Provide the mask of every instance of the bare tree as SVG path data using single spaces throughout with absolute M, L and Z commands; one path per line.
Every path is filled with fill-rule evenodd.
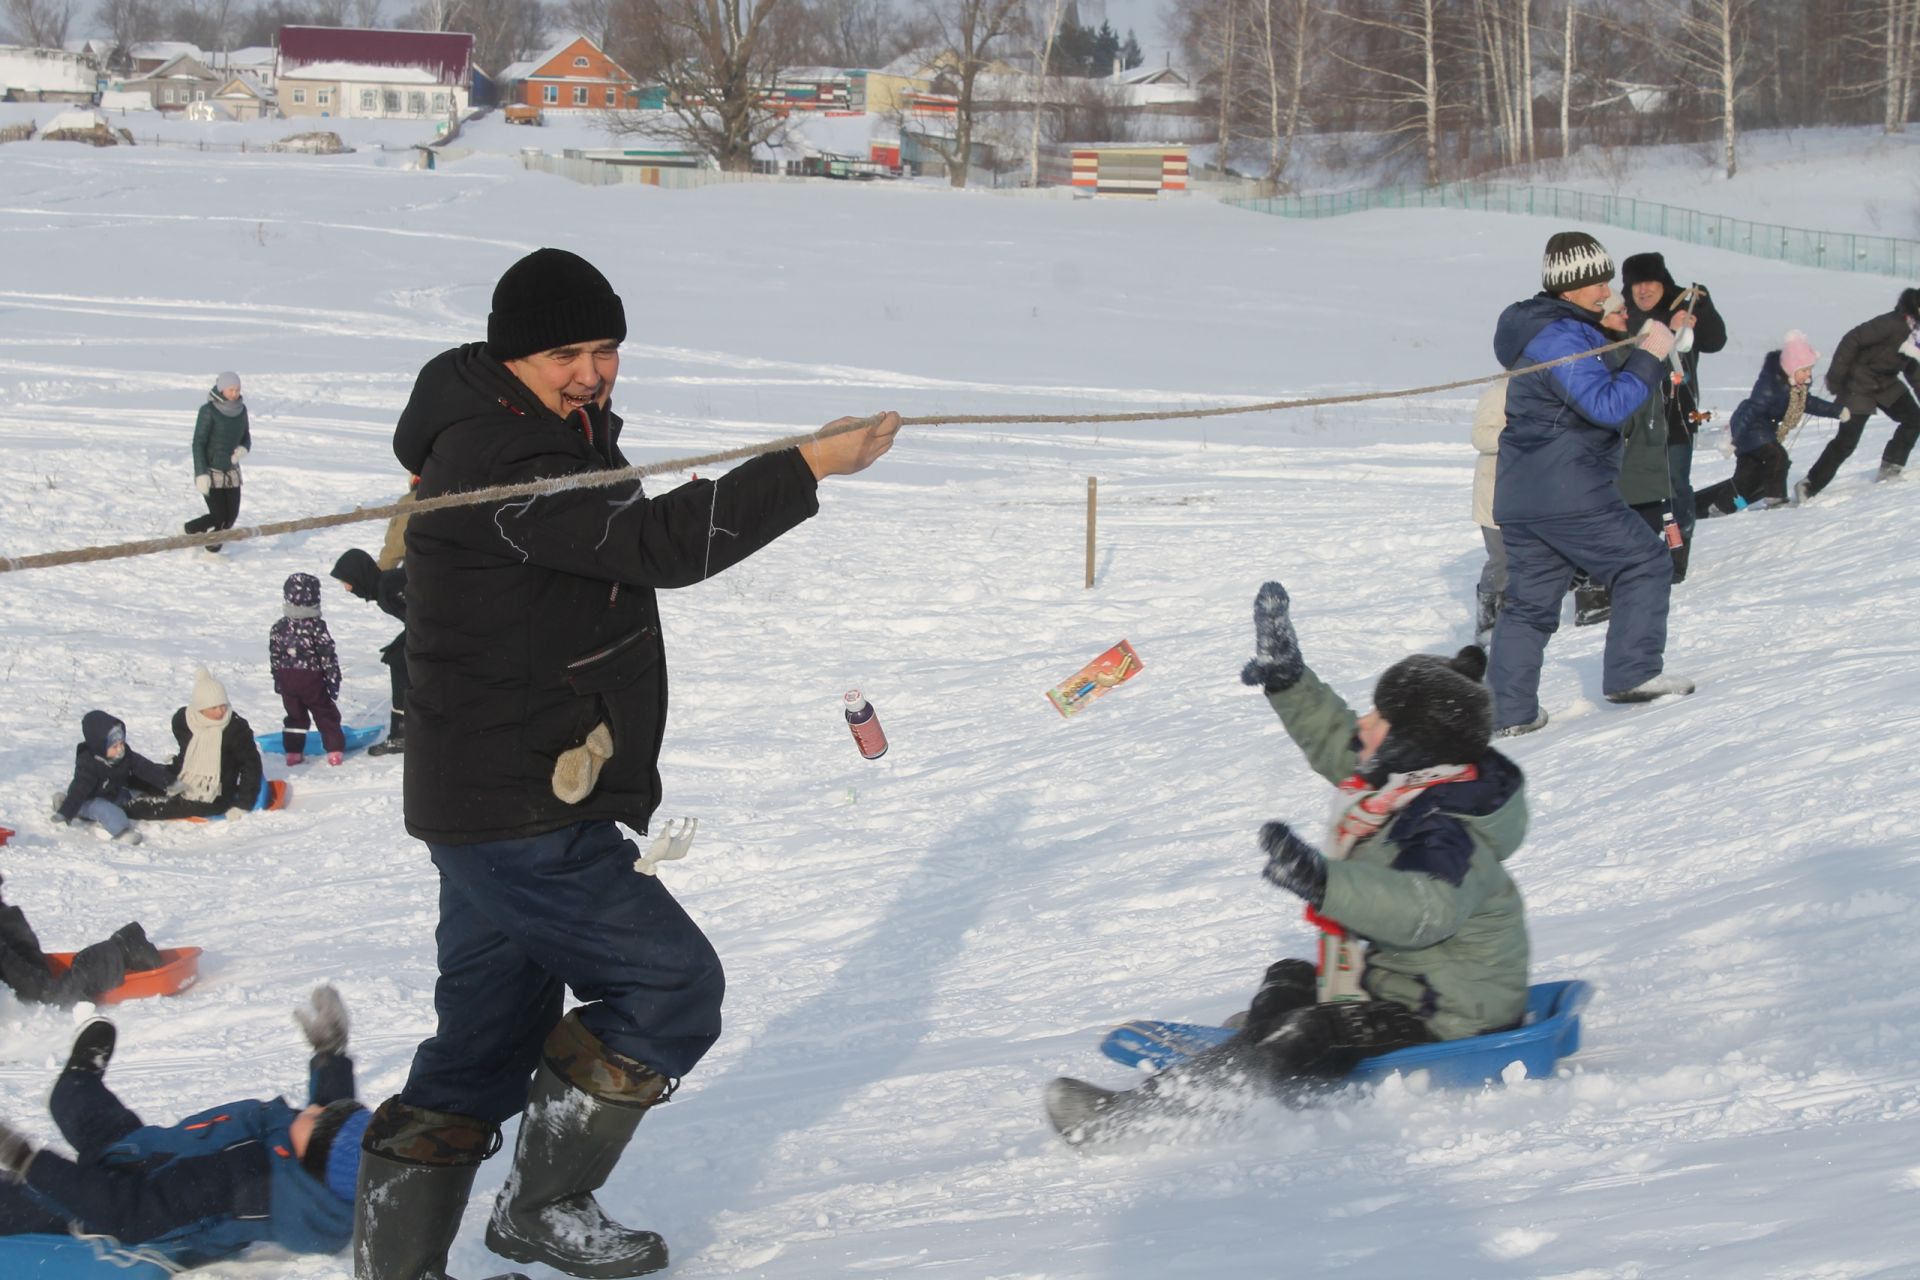
M 952 138 L 924 137 L 925 144 L 944 159 L 952 187 L 966 186 L 978 121 L 976 98 L 979 77 L 995 57 L 997 47 L 1020 30 L 1024 16 L 1021 0 L 923 0 L 924 10 L 937 34 L 938 59 L 942 68 L 940 81 L 950 87 L 956 100 Z
M 612 51 L 619 32 L 619 7 L 611 0 L 565 0 L 554 8 L 559 25 L 585 36 L 603 51 Z
M 353 0 L 352 9 L 353 19 L 356 25 L 363 28 L 378 28 L 385 0 Z
M 59 49 L 65 44 L 72 15 L 72 0 L 5 0 L 0 10 L 17 41 L 23 45 L 36 48 Z
M 1561 159 L 1566 159 L 1570 154 L 1571 122 L 1571 99 L 1575 58 L 1575 27 L 1577 7 L 1573 0 L 1566 0 L 1565 6 L 1562 54 L 1560 109 Z
M 1345 20 L 1384 38 L 1385 46 L 1370 64 L 1345 53 L 1336 53 L 1340 60 L 1378 83 L 1370 94 L 1372 102 L 1392 113 L 1385 132 L 1417 136 L 1424 149 L 1426 184 L 1437 185 L 1440 180 L 1439 157 L 1440 119 L 1443 105 L 1438 70 L 1438 43 L 1436 13 L 1438 0 L 1394 0 L 1379 11 L 1343 12 Z
M 1059 32 L 1065 0 L 1034 0 L 1035 5 L 1026 28 L 1031 33 L 1040 37 L 1033 50 L 1036 60 L 1030 82 L 1031 130 L 1029 154 L 1029 187 L 1040 186 L 1040 147 L 1042 118 L 1048 108 L 1043 99 L 1050 80 L 1054 45 Z
M 155 39 L 161 27 L 161 15 L 151 0 L 104 0 L 95 11 L 95 23 L 104 28 L 113 45 L 111 59 L 119 70 L 133 45 Z
M 538 52 L 544 42 L 546 13 L 539 0 L 461 0 L 450 29 L 471 33 L 474 38 L 472 56 L 473 64 L 495 73 L 518 58 Z
M 1745 38 L 1746 21 L 1754 0 L 1690 0 L 1686 6 L 1671 11 L 1672 31 L 1668 43 L 1681 77 L 1703 99 L 1714 102 L 1719 124 L 1725 174 L 1729 179 L 1737 174 L 1737 109 L 1743 95 L 1751 88 L 1746 75 Z M 1664 11 L 1653 9 L 1653 0 L 1648 0 L 1652 31 L 1657 34 Z
M 778 138 L 785 129 L 785 116 L 765 105 L 766 92 L 803 38 L 801 11 L 788 0 L 622 0 L 622 40 L 615 56 L 632 74 L 666 89 L 666 113 L 616 113 L 611 120 L 616 132 L 680 141 L 713 157 L 724 170 L 750 172 L 754 147 Z

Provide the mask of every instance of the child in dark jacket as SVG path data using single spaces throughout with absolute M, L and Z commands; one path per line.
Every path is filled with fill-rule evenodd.
M 1285 588 L 1267 582 L 1255 603 L 1256 656 L 1242 673 L 1243 682 L 1260 687 L 1311 768 L 1339 789 L 1339 804 L 1322 852 L 1279 821 L 1261 828 L 1267 882 L 1306 901 L 1309 920 L 1321 930 L 1319 966 L 1293 958 L 1272 964 L 1233 1038 L 1122 1092 L 1064 1078 L 1051 1082 L 1046 1099 L 1050 1120 L 1070 1144 L 1122 1136 L 1155 1117 L 1191 1115 L 1231 1104 L 1239 1085 L 1283 1097 L 1348 1074 L 1364 1059 L 1417 1044 L 1457 1039 L 1518 1026 L 1526 1008 L 1529 943 L 1520 893 L 1503 865 L 1524 838 L 1527 819 L 1524 777 L 1513 761 L 1490 747 L 1493 713 L 1482 651 L 1469 647 L 1450 660 L 1419 653 L 1394 664 L 1376 682 L 1373 710 L 1360 718 L 1304 664 L 1292 625 Z
M 129 815 L 139 819 L 225 816 L 253 810 L 259 802 L 263 775 L 262 759 L 250 724 L 231 709 L 225 687 L 203 667 L 198 669 L 188 703 L 175 712 L 171 727 L 180 749 L 168 766 L 175 779 L 174 793 L 162 798 L 136 797 L 128 806 Z
M 344 759 L 345 741 L 336 700 L 342 683 L 335 644 L 320 611 L 320 582 L 312 574 L 294 573 L 284 582 L 284 616 L 275 622 L 270 632 L 270 657 L 275 689 L 282 697 L 285 710 L 283 738 L 289 767 L 302 763 L 309 718 L 318 729 L 330 765 L 339 765 Z
M 122 983 L 127 973 L 159 967 L 164 961 L 138 922 L 129 922 L 104 941 L 82 948 L 64 971 L 55 971 L 23 910 L 0 897 L 0 981 L 22 1001 L 69 1006 L 83 1000 L 91 1001 Z
M 403 565 L 383 570 L 370 554 L 359 548 L 351 548 L 340 556 L 333 569 L 333 577 L 344 585 L 357 598 L 372 604 L 402 624 L 403 630 L 381 650 L 381 660 L 389 667 L 392 691 L 392 704 L 389 733 L 386 739 L 370 748 L 368 755 L 379 756 L 404 753 L 406 695 L 409 687 L 405 650 L 406 594 L 406 573 Z
M 126 743 L 125 723 L 103 711 L 89 711 L 82 720 L 83 741 L 75 747 L 74 776 L 64 796 L 59 800 L 50 821 L 62 826 L 81 818 L 96 824 L 105 837 L 137 845 L 141 838 L 126 810 L 137 788 L 157 796 L 165 793 L 174 779 L 166 769 L 138 753 Z
M 322 985 L 296 1015 L 312 1048 L 309 1106 L 297 1111 L 281 1099 L 231 1101 L 185 1118 L 173 1126 L 145 1125 L 103 1082 L 117 1037 L 110 1021 L 96 1018 L 82 1027 L 48 1104 L 53 1120 L 76 1153 L 72 1158 L 42 1148 L 0 1121 L 0 1237 L 0 1250 L 41 1247 L 50 1255 L 77 1234 L 112 1237 L 131 1260 L 133 1246 L 182 1270 L 231 1257 L 255 1243 L 273 1243 L 293 1253 L 335 1254 L 349 1244 L 360 1141 L 370 1115 L 354 1098 L 353 1065 L 347 1054 L 348 1017 L 336 990 Z
M 1810 393 L 1813 370 L 1820 357 L 1802 331 L 1789 331 L 1779 349 L 1768 353 L 1752 390 L 1733 413 L 1730 426 L 1737 464 L 1732 478 L 1696 492 L 1696 508 L 1699 518 L 1727 515 L 1751 506 L 1769 507 L 1786 504 L 1791 459 L 1784 445 L 1808 414 L 1847 423 L 1852 417 L 1848 409 Z

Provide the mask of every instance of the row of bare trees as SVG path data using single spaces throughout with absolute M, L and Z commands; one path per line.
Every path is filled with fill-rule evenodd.
M 1171 34 L 1211 96 L 1221 150 L 1244 160 L 1264 143 L 1262 177 L 1280 184 L 1302 130 L 1386 133 L 1417 154 L 1426 182 L 1439 182 L 1461 168 L 1530 163 L 1546 154 L 1564 155 L 1582 135 L 1638 141 L 1713 139 L 1727 175 L 1737 173 L 1739 130 L 1755 126 L 1874 122 L 1891 132 L 1904 131 L 1920 88 L 1920 0 L 1185 0 L 1170 12 Z M 1557 128 L 1535 120 L 1538 111 L 1557 121 Z

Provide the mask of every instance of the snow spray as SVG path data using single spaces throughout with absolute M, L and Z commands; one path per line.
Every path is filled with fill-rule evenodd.
M 888 750 L 888 742 L 874 706 L 856 689 L 844 694 L 844 713 L 859 751 L 864 758 L 871 760 L 880 758 Z

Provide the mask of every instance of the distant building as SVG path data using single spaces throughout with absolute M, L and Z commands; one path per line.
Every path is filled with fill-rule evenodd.
M 272 96 L 251 72 L 230 75 L 208 100 L 223 108 L 230 118 L 241 120 L 269 118 L 278 114 Z
M 585 36 L 571 36 L 533 58 L 511 64 L 496 77 L 502 103 L 537 107 L 544 111 L 571 110 L 591 111 L 632 110 L 640 106 L 639 87 L 635 78 Z
M 472 35 L 461 33 L 286 26 L 281 29 L 280 54 L 276 72 L 278 108 L 285 117 L 396 118 L 431 118 L 465 114 L 470 104 Z
M 163 112 L 182 111 L 194 102 L 207 100 L 220 88 L 223 78 L 209 68 L 196 55 L 180 54 L 144 75 L 128 78 L 118 86 L 122 91 L 149 94 L 155 108 Z
M 246 75 L 251 83 L 270 99 L 276 91 L 276 76 L 279 50 L 272 46 L 251 46 L 211 55 L 204 60 L 210 68 L 225 75 Z
M 779 73 L 773 85 L 764 92 L 763 101 L 768 106 L 783 112 L 859 113 L 866 110 L 867 73 L 827 67 L 785 69 Z
M 55 102 L 91 105 L 99 86 L 96 65 L 84 54 L 62 50 L 0 45 L 0 102 Z
M 204 62 L 207 56 L 197 46 L 186 42 L 140 42 L 131 46 L 127 52 L 130 65 L 130 79 L 144 78 L 183 55 Z

